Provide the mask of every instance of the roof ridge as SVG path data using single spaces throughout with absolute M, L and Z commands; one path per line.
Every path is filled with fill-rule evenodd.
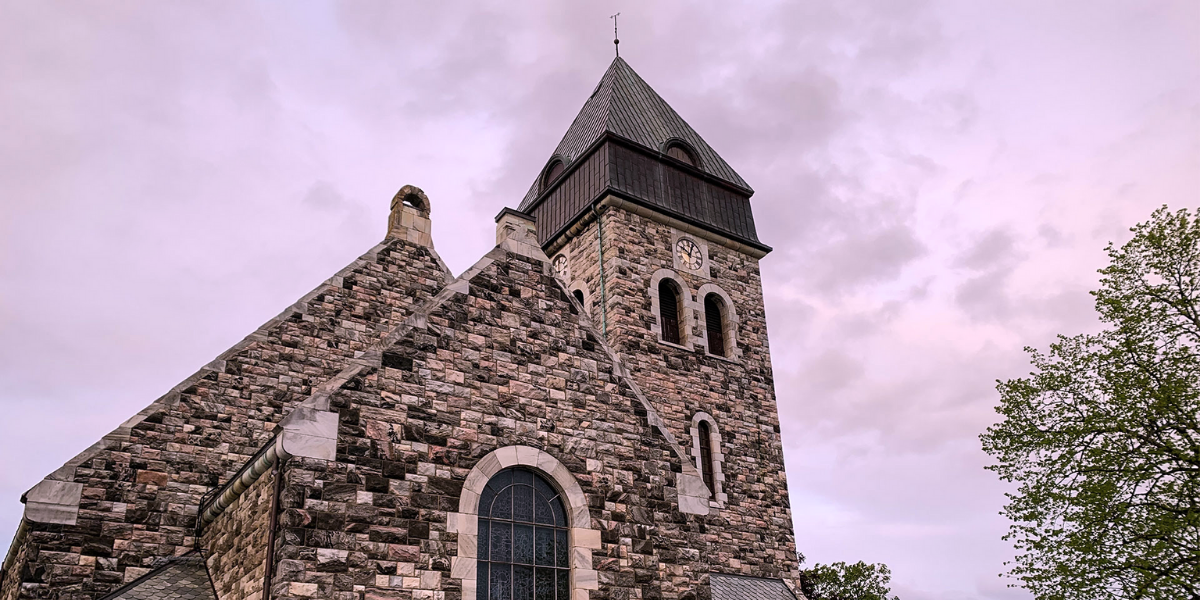
M 616 57 L 608 67 L 553 151 L 552 158 L 559 158 L 569 165 L 582 158 L 597 140 L 608 134 L 616 135 L 652 152 L 662 152 L 669 142 L 676 140 L 690 146 L 697 159 L 695 168 L 711 176 L 752 193 L 750 186 L 699 134 L 695 129 L 622 58 Z M 540 173 L 518 206 L 522 210 L 528 209 L 541 193 Z
M 606 71 L 598 85 L 602 87 L 606 79 L 609 81 L 607 99 L 604 115 L 603 131 L 610 131 L 610 123 L 612 119 L 613 99 L 613 89 L 615 77 L 615 70 L 619 67 L 619 63 L 628 67 L 624 60 L 617 56 Z M 608 73 L 614 73 L 614 76 L 610 78 Z

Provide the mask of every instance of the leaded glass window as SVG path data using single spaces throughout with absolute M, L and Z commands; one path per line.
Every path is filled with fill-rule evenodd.
M 480 497 L 478 539 L 477 600 L 570 600 L 570 585 L 568 523 L 560 495 L 546 480 L 530 470 L 511 468 L 500 471 L 488 483 Z

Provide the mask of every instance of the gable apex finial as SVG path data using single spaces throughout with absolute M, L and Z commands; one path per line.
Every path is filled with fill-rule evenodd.
M 610 16 L 614 22 L 614 44 L 616 53 L 616 57 L 620 58 L 619 57 L 619 40 L 617 26 L 617 17 L 622 13 L 617 13 Z

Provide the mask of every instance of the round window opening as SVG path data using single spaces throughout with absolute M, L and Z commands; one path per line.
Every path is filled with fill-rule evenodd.
M 478 538 L 477 600 L 570 600 L 569 538 L 567 518 L 563 503 L 557 490 L 538 474 L 527 469 L 511 468 L 498 472 L 489 482 L 480 496 Z

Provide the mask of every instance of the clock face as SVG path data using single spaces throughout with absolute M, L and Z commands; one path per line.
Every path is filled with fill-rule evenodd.
M 681 264 L 686 268 L 694 270 L 699 269 L 703 263 L 703 258 L 700 247 L 693 241 L 684 237 L 678 241 L 676 247 L 676 252 Z
M 563 255 L 559 255 L 553 260 L 552 265 L 555 274 L 561 277 L 566 277 L 567 263 L 567 258 Z

